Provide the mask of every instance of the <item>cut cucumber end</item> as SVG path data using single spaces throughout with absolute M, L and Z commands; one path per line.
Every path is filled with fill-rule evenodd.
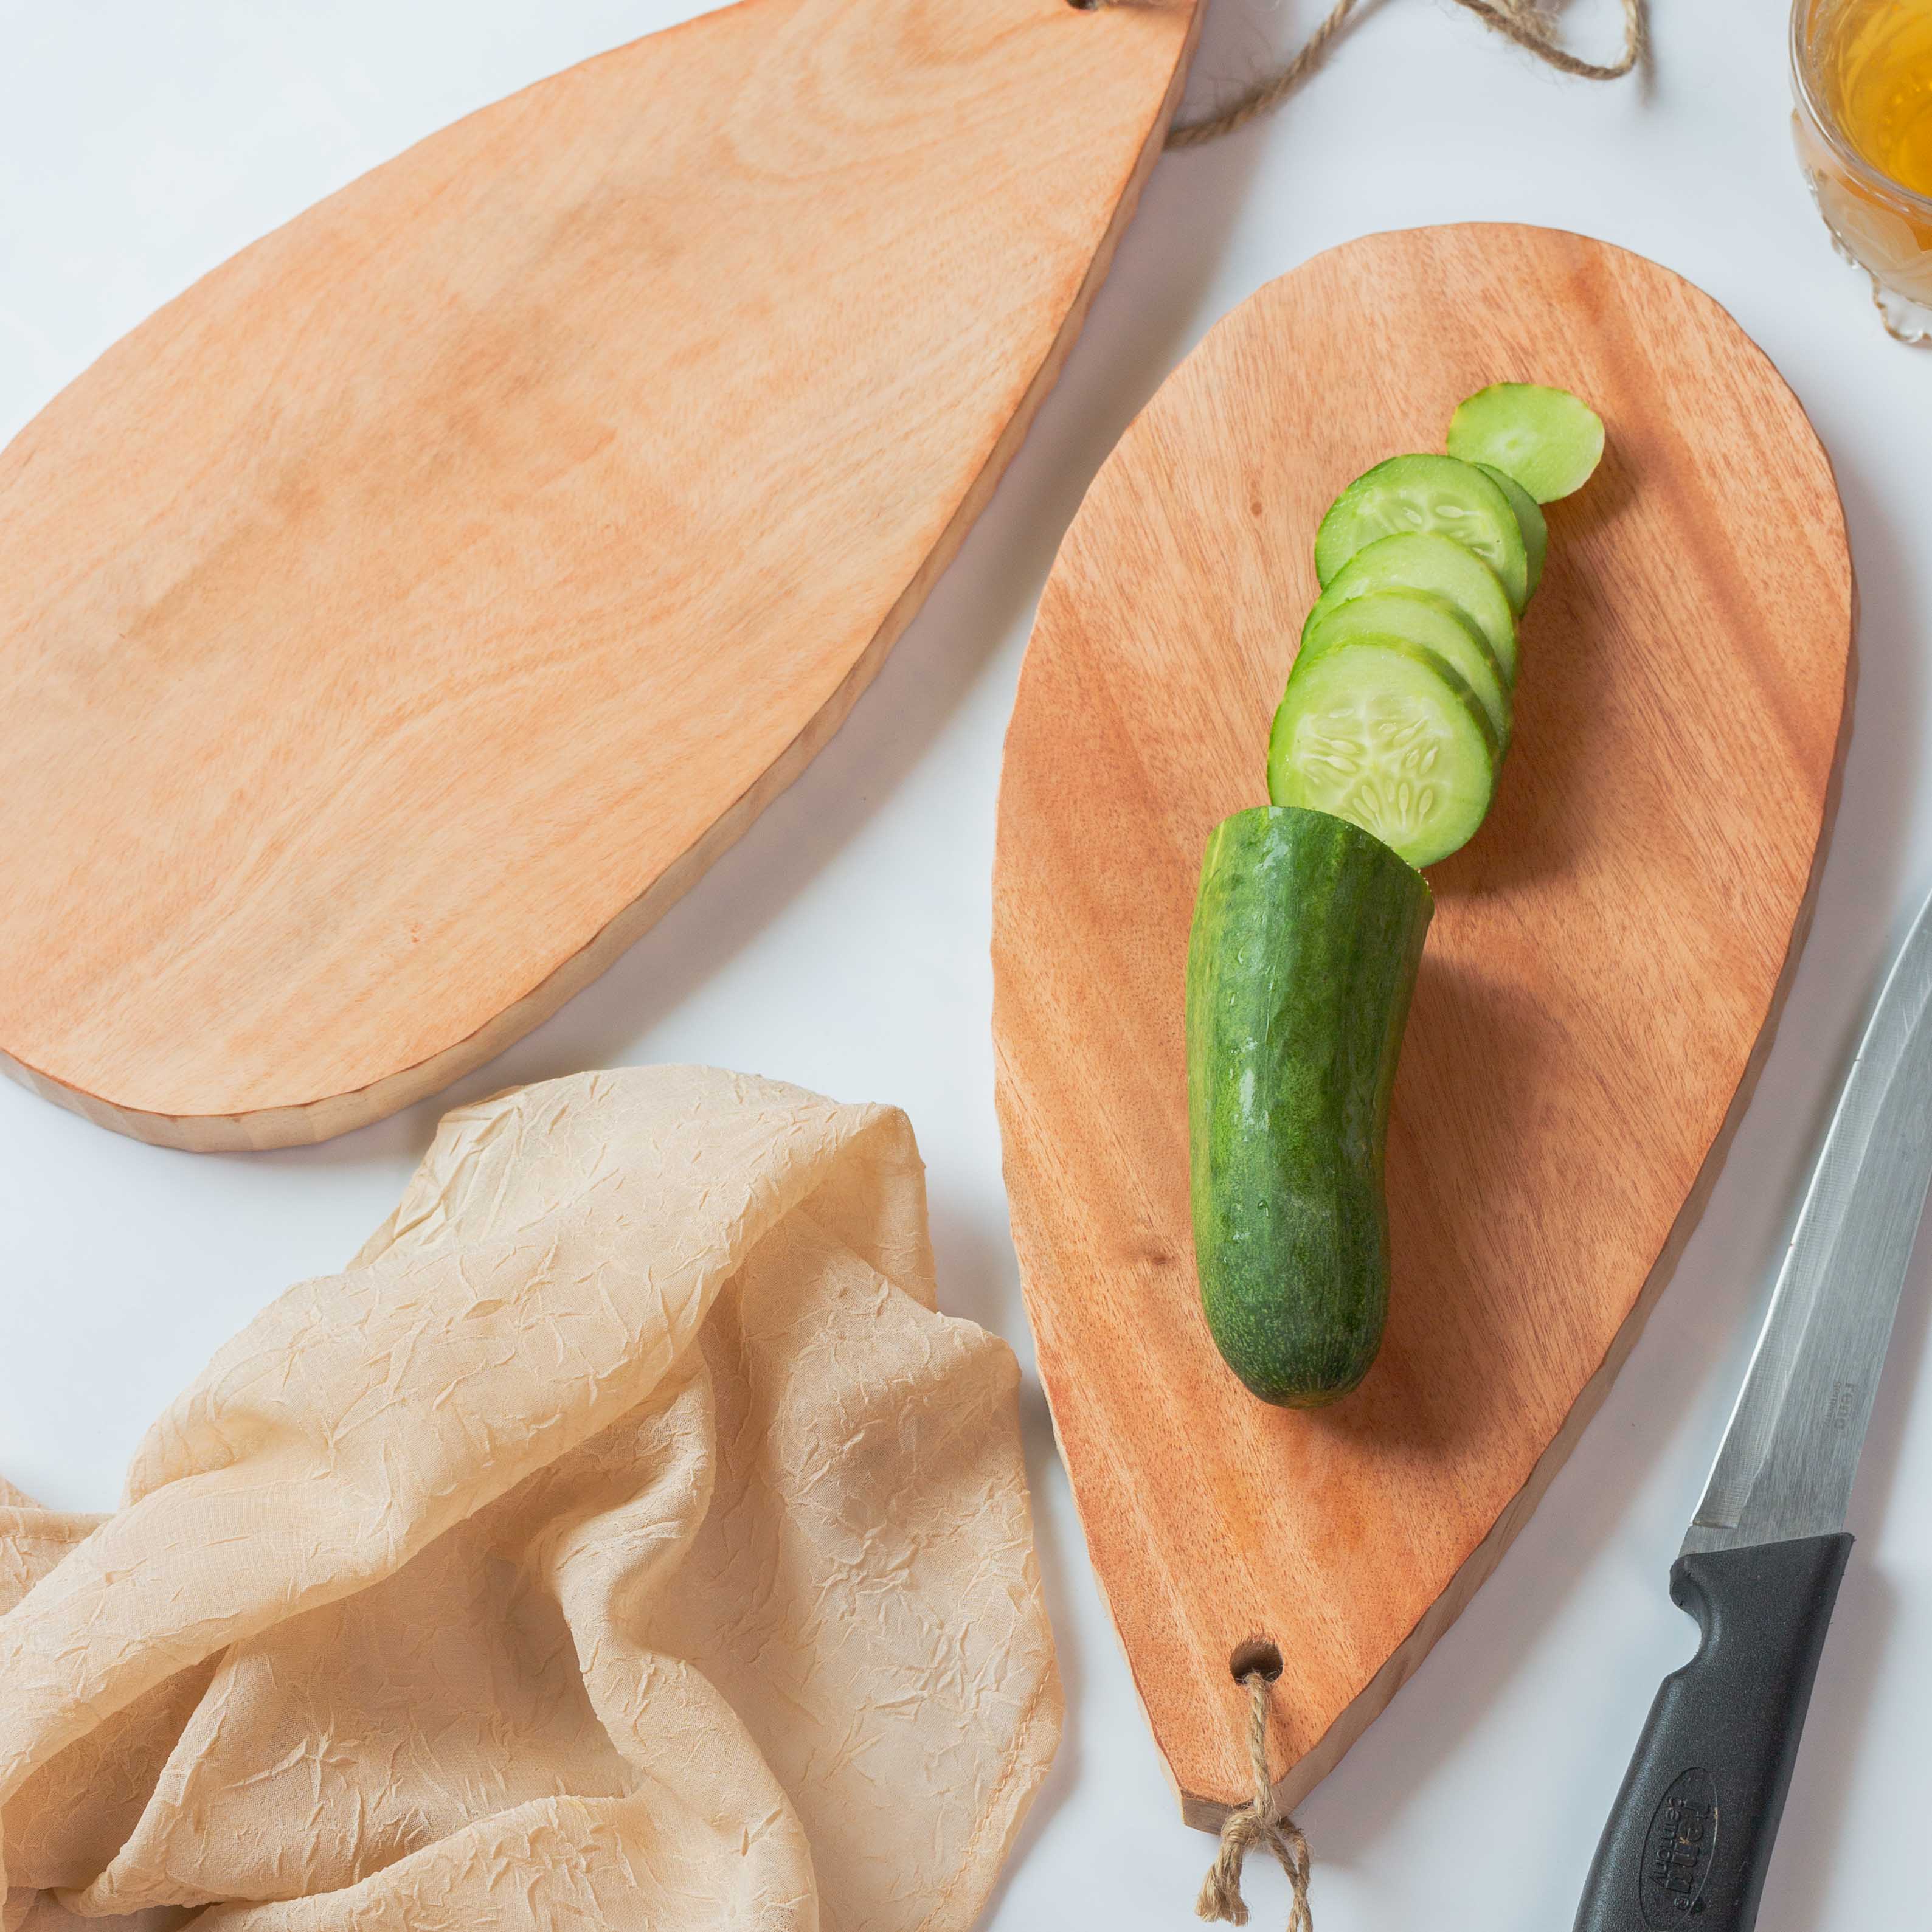
M 1540 583 L 1547 550 L 1547 526 L 1540 506 L 1528 492 L 1506 472 L 1486 463 L 1475 465 L 1502 490 L 1516 515 L 1524 543 L 1527 569 L 1526 596 L 1533 596 Z
M 1360 638 L 1393 638 L 1433 652 L 1457 673 L 1478 700 L 1492 728 L 1493 756 L 1499 761 L 1508 746 L 1513 724 L 1510 689 L 1488 641 L 1476 624 L 1452 601 L 1425 590 L 1390 589 L 1370 592 L 1331 604 L 1326 594 L 1313 608 L 1304 630 L 1296 670 L 1324 652 Z
M 1605 442 L 1601 419 L 1575 395 L 1563 389 L 1533 384 L 1503 383 L 1490 386 L 1466 399 L 1454 412 L 1446 444 L 1450 455 L 1500 470 L 1513 478 L 1539 504 L 1568 496 L 1588 479 L 1600 460 Z
M 1528 593 L 1527 554 L 1520 523 L 1499 485 L 1473 465 L 1447 455 L 1412 454 L 1390 458 L 1356 478 L 1329 508 L 1318 531 L 1315 548 L 1316 575 L 1324 590 L 1356 553 L 1378 539 L 1402 532 L 1432 532 L 1460 542 L 1491 568 L 1502 583 L 1514 610 L 1520 613 Z
M 1473 621 L 1486 640 L 1508 683 L 1514 686 L 1517 667 L 1517 638 L 1514 612 L 1501 581 L 1484 561 L 1453 538 L 1435 532 L 1408 532 L 1378 538 L 1356 553 L 1333 578 L 1316 608 L 1335 604 L 1377 591 L 1414 590 L 1429 592 L 1449 600 Z
M 1483 708 L 1466 682 L 1437 654 L 1397 638 L 1359 638 L 1322 653 L 1292 676 L 1274 723 L 1268 767 L 1271 801 L 1327 812 L 1361 826 L 1418 868 L 1445 857 L 1465 844 L 1480 824 L 1493 794 L 1496 769 L 1492 734 Z

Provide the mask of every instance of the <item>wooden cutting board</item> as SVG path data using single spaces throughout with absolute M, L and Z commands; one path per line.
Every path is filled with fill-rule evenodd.
M 510 1044 L 603 969 L 688 887 L 830 737 L 959 544 L 1059 370 L 1162 142 L 1198 23 L 1196 0 L 1084 10 L 1051 0 L 747 0 L 550 79 L 432 137 L 242 253 L 142 325 L 53 402 L 0 460 L 0 1063 L 42 1094 L 129 1134 L 196 1149 L 321 1139 L 430 1094 Z
M 1271 1763 L 1292 1804 L 1334 1766 L 1492 1570 L 1608 1388 L 1682 1244 L 1763 1047 L 1808 904 L 1848 712 L 1854 590 L 1830 465 L 1777 372 L 1715 303 L 1648 261 L 1578 236 L 1525 227 L 1466 225 L 1368 237 L 1267 286 L 1213 331 L 1126 434 L 1088 493 L 1047 586 L 1022 677 L 1000 792 L 994 940 L 999 1103 L 1015 1232 L 1043 1379 L 1099 1576 L 1186 1816 L 1209 1826 L 1251 1792 L 1232 1653 L 1256 1640 L 1280 1647 Z M 1550 562 L 1524 627 L 1514 743 L 1490 820 L 1469 848 L 1431 871 L 1438 905 L 1400 1067 L 1389 1154 L 1395 1293 L 1384 1353 L 1363 1388 L 1329 1412 L 1290 1414 L 1252 1400 L 1220 1363 L 1198 1310 L 1187 1202 L 1182 966 L 1204 840 L 1224 814 L 1265 801 L 1263 745 L 1314 585 L 1309 546 L 1322 508 L 1351 477 L 1385 454 L 1439 447 L 1456 400 L 1506 378 L 1570 386 L 1603 413 L 1609 452 L 1587 489 L 1550 508 Z

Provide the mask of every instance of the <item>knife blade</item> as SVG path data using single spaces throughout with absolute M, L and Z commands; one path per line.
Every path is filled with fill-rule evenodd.
M 1932 899 L 1928 899 L 1886 977 L 1814 1165 L 1753 1357 L 1709 1479 L 1670 1576 L 1671 1598 L 1700 1622 L 1698 1653 L 1660 1687 L 1591 1868 L 1576 1932 L 1749 1932 L 1755 1920 L 1829 1618 L 1852 1541 L 1842 1526 L 1932 1174 Z

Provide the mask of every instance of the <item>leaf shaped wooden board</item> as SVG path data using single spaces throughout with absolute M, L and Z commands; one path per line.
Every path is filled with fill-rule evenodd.
M 1533 1507 L 1616 1372 L 1688 1229 L 1764 1040 L 1808 904 L 1847 712 L 1854 597 L 1844 524 L 1829 466 L 1797 404 L 1764 357 L 1713 302 L 1642 258 L 1574 236 L 1524 227 L 1468 225 L 1378 236 L 1335 250 L 1265 288 L 1214 329 L 1122 438 L 1070 527 L 1042 602 L 1009 735 L 1000 807 L 994 935 L 998 1096 L 1015 1233 L 1044 1382 L 1098 1574 L 1186 1816 L 1208 1825 L 1252 1790 L 1232 1653 L 1254 1639 L 1281 1650 L 1270 1761 L 1291 1804 L 1334 1766 L 1466 1603 Z M 1490 818 L 1471 846 L 1431 872 L 1438 902 L 1398 1077 L 1389 1159 L 1395 1294 L 1383 1354 L 1361 1389 L 1330 1411 L 1292 1414 L 1252 1400 L 1220 1362 L 1198 1312 L 1189 1220 L 1182 1026 L 1184 959 L 1204 841 L 1224 814 L 1264 801 L 1264 738 L 1315 586 L 1309 547 L 1322 508 L 1351 477 L 1386 454 L 1440 447 L 1456 401 L 1500 379 L 1571 387 L 1605 417 L 1609 453 L 1586 490 L 1550 508 L 1550 562 L 1525 624 L 1514 742 Z
M 1198 20 L 1196 0 L 1084 11 L 1046 0 L 746 0 L 544 82 L 434 136 L 242 253 L 141 326 L 54 401 L 0 460 L 0 1058 L 41 1093 L 141 1138 L 202 1148 L 314 1141 L 380 1117 L 476 1066 L 545 1017 L 662 913 L 830 736 L 970 526 L 1067 352 L 1172 114 Z

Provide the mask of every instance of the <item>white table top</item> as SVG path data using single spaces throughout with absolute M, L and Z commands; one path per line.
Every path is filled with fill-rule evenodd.
M 988 1025 L 989 878 L 1001 736 L 1036 595 L 1086 481 L 1136 410 L 1218 316 L 1316 250 L 1372 230 L 1479 217 L 1576 228 L 1645 252 L 1709 290 L 1762 344 L 1805 402 L 1838 467 L 1864 603 L 1856 724 L 1815 924 L 1773 1052 L 1696 1234 L 1618 1386 L 1496 1576 L 1300 1816 L 1316 1846 L 1321 1932 L 1470 1932 L 1570 1924 L 1580 1880 L 1658 1678 L 1690 1654 L 1694 1628 L 1666 1600 L 1665 1577 L 1733 1397 L 1810 1154 L 1882 966 L 1932 875 L 1932 356 L 1883 338 L 1857 276 L 1832 256 L 1791 160 L 1781 12 L 1770 0 L 1663 0 L 1653 80 L 1602 86 L 1553 76 L 1441 0 L 1386 0 L 1278 117 L 1214 147 L 1164 159 L 1066 372 L 977 530 L 844 731 L 733 854 L 610 974 L 450 1099 L 602 1064 L 704 1059 L 907 1108 L 928 1157 L 944 1300 L 1030 1352 L 1000 1182 Z M 246 242 L 439 125 L 543 74 L 698 10 L 689 0 L 359 0 L 62 6 L 0 0 L 0 442 L 144 314 Z M 223 1340 L 287 1283 L 340 1265 L 392 1205 L 444 1102 L 316 1149 L 253 1156 L 193 1156 L 120 1139 L 0 1082 L 0 1472 L 54 1504 L 107 1508 L 139 1433 Z M 1760 1924 L 1765 1932 L 1923 1922 L 1927 1725 L 1932 1721 L 1932 1246 L 1921 1244 L 1850 1525 L 1859 1538 L 1823 1666 Z M 1096 1924 L 1121 1932 L 1186 1924 L 1210 1841 L 1180 1825 L 1091 1577 L 1036 1382 L 1024 1402 L 1045 1573 L 1070 1696 L 1066 1738 L 986 1922 L 1000 1930 Z M 1192 97 L 1246 75 L 1312 22 L 1314 4 L 1214 0 Z M 1614 0 L 1568 8 L 1579 45 L 1614 44 Z M 1257 1925 L 1280 1922 L 1286 1884 L 1271 1868 L 1251 1883 Z M 1750 478 L 1737 478 L 1735 514 L 1754 514 Z

